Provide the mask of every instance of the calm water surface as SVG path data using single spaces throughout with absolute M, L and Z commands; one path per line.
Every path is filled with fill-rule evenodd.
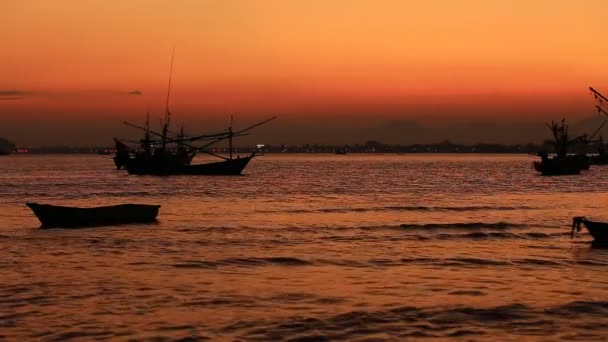
M 9 156 L 0 158 L 0 340 L 64 340 L 68 339 L 169 340 L 181 339 L 314 341 L 327 339 L 372 340 L 422 339 L 427 340 L 606 340 L 608 336 L 608 250 L 592 248 L 586 230 L 570 241 L 569 226 L 572 216 L 581 215 L 608 220 L 608 167 L 596 167 L 580 176 L 546 178 L 535 175 L 528 156 L 459 155 L 267 155 L 252 161 L 242 177 L 166 177 L 131 176 L 112 169 L 112 161 L 104 156 Z M 133 202 L 162 205 L 158 224 L 66 230 L 40 230 L 38 221 L 24 204 L 28 201 L 84 206 Z

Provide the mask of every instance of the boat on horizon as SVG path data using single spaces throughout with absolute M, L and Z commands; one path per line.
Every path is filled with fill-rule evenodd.
M 25 203 L 34 213 L 41 222 L 41 228 L 75 228 L 101 226 L 116 225 L 139 223 L 151 223 L 156 221 L 160 205 L 134 204 L 125 204 L 87 208 L 62 206 L 34 203 Z
M 231 124 L 227 130 L 217 133 L 200 135 L 188 137 L 184 135 L 183 131 L 176 137 L 168 137 L 169 119 L 165 120 L 162 133 L 151 131 L 148 127 L 144 128 L 125 122 L 128 125 L 145 130 L 144 139 L 140 140 L 140 149 L 132 149 L 122 140 L 115 138 L 116 148 L 116 154 L 113 159 L 117 169 L 125 168 L 129 174 L 142 175 L 240 175 L 252 159 L 259 153 L 255 150 L 245 157 L 235 155 L 233 145 L 233 138 L 245 135 L 252 129 L 275 119 L 277 117 L 272 117 L 241 130 L 234 131 Z M 207 150 L 208 147 L 228 139 L 229 148 L 226 156 Z M 219 161 L 199 164 L 192 164 L 193 159 L 198 152 L 209 155 L 219 159 Z M 206 142 L 201 146 L 191 145 L 198 141 Z M 151 134 L 160 139 L 151 139 Z
M 588 220 L 584 217 L 574 217 L 572 223 L 571 238 L 573 238 L 576 232 L 581 232 L 581 225 L 585 226 L 590 234 L 594 239 L 594 243 L 599 244 L 608 244 L 608 223 Z
M 172 133 L 170 129 L 171 115 L 169 108 L 169 99 L 171 87 L 171 72 L 170 73 L 165 112 L 161 132 L 152 131 L 149 126 L 149 113 L 147 116 L 145 128 L 128 122 L 123 122 L 127 125 L 144 131 L 144 138 L 138 141 L 139 148 L 129 148 L 127 140 L 114 138 L 116 146 L 116 153 L 113 159 L 117 169 L 125 168 L 129 174 L 142 175 L 240 175 L 248 164 L 257 154 L 256 150 L 246 157 L 234 157 L 233 138 L 248 135 L 252 129 L 275 119 L 275 116 L 238 131 L 234 131 L 232 125 L 232 115 L 229 127 L 225 130 L 220 132 L 190 136 L 185 136 L 183 126 L 178 134 Z M 228 139 L 228 157 L 206 150 L 211 146 L 219 143 Z M 191 163 L 197 152 L 203 153 L 219 159 L 219 161 L 193 165 Z M 192 145 L 199 142 L 205 142 L 202 146 Z M 171 62 L 171 70 L 173 66 L 173 56 Z
M 335 150 L 335 154 L 338 155 L 346 155 L 348 153 L 348 149 L 345 147 L 341 148 L 336 148 Z
M 569 139 L 568 128 L 563 118 L 560 123 L 552 121 L 550 126 L 548 123 L 547 126 L 552 132 L 555 155 L 551 156 L 546 152 L 539 152 L 537 155 L 542 159 L 539 161 L 533 161 L 533 168 L 544 176 L 576 175 L 581 173 L 582 170 L 588 170 L 590 166 L 590 158 L 585 154 L 568 154 L 568 149 L 571 145 L 588 141 L 587 135 L 580 136 L 573 139 Z
M 14 149 L 15 149 L 15 145 L 13 143 L 6 139 L 0 137 L 0 155 L 7 155 L 11 154 Z

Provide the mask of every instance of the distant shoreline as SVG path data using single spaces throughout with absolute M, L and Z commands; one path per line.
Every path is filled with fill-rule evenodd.
M 536 144 L 532 143 L 508 145 L 483 143 L 471 145 L 458 144 L 446 141 L 440 143 L 430 144 L 392 145 L 375 141 L 368 141 L 363 144 L 339 145 L 320 144 L 288 145 L 258 145 L 258 147 L 237 147 L 233 150 L 237 153 L 249 153 L 257 150 L 262 153 L 275 154 L 288 154 L 292 153 L 317 154 L 373 154 L 384 153 L 407 154 L 437 154 L 441 153 L 448 154 L 536 154 L 541 151 L 551 152 L 555 149 L 552 143 Z M 115 152 L 114 147 L 104 146 L 87 147 L 69 146 L 44 146 L 42 147 L 21 147 L 13 150 L 13 154 L 88 154 L 111 155 Z M 570 153 L 597 153 L 597 145 L 580 145 L 571 149 Z M 207 150 L 216 153 L 227 153 L 227 149 L 223 147 Z
M 350 152 L 346 155 L 388 155 L 392 154 L 397 155 L 438 155 L 442 154 L 465 155 L 485 154 L 490 155 L 536 155 L 536 153 L 516 152 Z M 94 152 L 17 152 L 8 154 L 8 156 L 24 156 L 47 155 L 94 155 L 111 158 L 114 155 L 105 155 Z M 336 155 L 340 155 L 333 152 L 261 152 L 260 155 Z M 249 151 L 238 151 L 237 153 L 243 153 L 241 154 L 249 153 Z M 228 153 L 221 152 L 218 154 L 223 155 Z M 207 155 L 202 152 L 197 155 Z

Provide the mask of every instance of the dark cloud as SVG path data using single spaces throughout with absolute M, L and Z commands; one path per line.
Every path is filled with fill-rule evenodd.
M 143 91 L 135 89 L 130 91 L 120 90 L 98 90 L 94 89 L 86 90 L 58 91 L 28 91 L 9 89 L 0 89 L 0 101 L 9 100 L 22 100 L 26 98 L 36 97 L 59 98 L 63 98 L 73 96 L 126 96 L 139 96 L 143 95 Z
M 26 95 L 26 92 L 17 90 L 0 90 L 0 96 L 21 96 Z
M 12 90 L 8 89 L 10 90 L 0 90 L 0 100 L 18 100 L 24 98 L 22 97 L 28 94 L 28 92 L 17 90 Z
M 22 97 L 29 93 L 28 92 L 17 90 L 12 90 L 8 89 L 10 90 L 0 90 L 0 100 L 18 100 L 24 98 Z

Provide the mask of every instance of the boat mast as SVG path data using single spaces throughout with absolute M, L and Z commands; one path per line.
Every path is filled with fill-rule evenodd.
M 597 102 L 600 104 L 595 106 L 598 111 L 598 113 L 600 113 L 608 116 L 608 112 L 603 109 L 602 107 L 607 103 L 608 103 L 608 99 L 592 87 L 589 87 L 589 88 Z
M 146 130 L 144 140 L 144 145 L 145 143 L 144 149 L 146 156 L 150 156 L 151 155 L 150 146 L 151 142 L 150 135 L 149 130 L 150 132 L 150 122 L 149 124 L 150 115 L 148 111 L 146 114 Z
M 178 138 L 177 144 L 178 146 L 178 151 L 180 151 L 180 152 L 184 150 L 184 140 L 185 136 L 184 131 L 184 125 L 182 124 Z
M 173 65 L 174 57 L 175 47 L 173 47 L 171 59 L 169 79 L 168 84 L 168 88 L 166 100 L 165 117 L 162 134 L 162 150 L 165 151 L 167 142 L 167 136 L 168 128 L 170 123 L 170 119 L 169 102 L 171 86 L 172 74 Z
M 233 116 L 232 114 L 230 119 L 229 134 L 229 158 L 232 159 L 233 155 L 233 147 L 232 143 L 233 135 L 232 124 L 233 126 Z

